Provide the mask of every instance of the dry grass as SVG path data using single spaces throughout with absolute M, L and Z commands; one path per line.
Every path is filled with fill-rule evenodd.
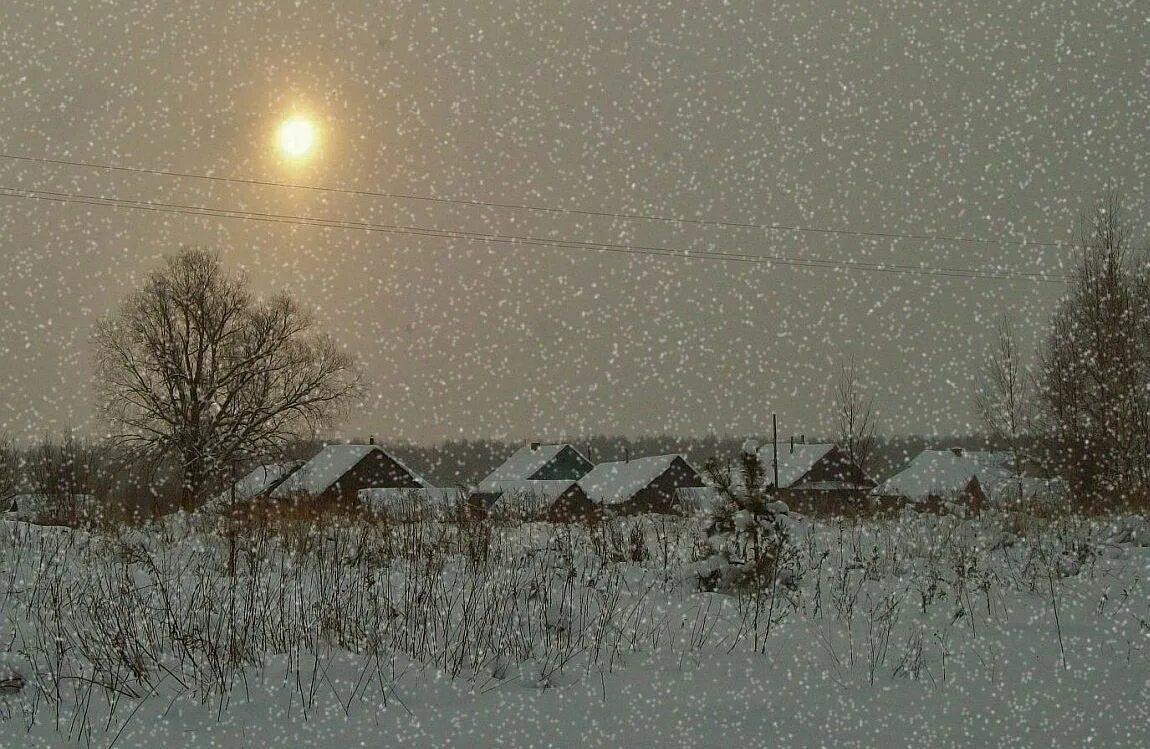
M 300 703 L 310 710 L 325 660 L 342 650 L 366 656 L 364 681 L 387 695 L 395 675 L 385 672 L 386 654 L 399 653 L 486 690 L 513 677 L 543 687 L 564 683 L 567 673 L 614 668 L 627 653 L 668 645 L 683 651 L 744 649 L 760 654 L 782 620 L 798 616 L 816 631 L 837 679 L 876 684 L 883 678 L 946 679 L 950 654 L 962 638 L 975 639 L 1004 620 L 1009 595 L 1041 595 L 1057 607 L 1066 574 L 1093 574 L 1098 527 L 1085 517 L 997 513 L 977 521 L 932 516 L 895 520 L 854 517 L 832 525 L 796 524 L 785 548 L 766 555 L 753 585 L 739 586 L 723 600 L 689 590 L 691 549 L 703 539 L 698 520 L 667 515 L 608 519 L 595 525 L 522 526 L 508 519 L 460 515 L 445 521 L 394 522 L 351 505 L 265 504 L 215 516 L 142 527 L 132 524 L 85 534 L 0 524 L 0 569 L 10 576 L 0 593 L 0 611 L 13 634 L 9 647 L 33 663 L 40 715 L 60 715 L 64 703 L 107 703 L 108 722 L 151 694 L 227 695 L 273 654 L 285 654 L 296 670 Z M 691 620 L 669 614 L 668 601 L 696 601 Z M 933 630 L 909 630 L 905 621 L 917 616 L 941 618 Z

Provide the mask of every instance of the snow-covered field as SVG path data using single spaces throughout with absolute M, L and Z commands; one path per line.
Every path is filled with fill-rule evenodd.
M 611 522 L 595 530 L 542 524 L 456 526 L 437 524 L 222 529 L 210 518 L 174 518 L 158 526 L 109 534 L 0 522 L 0 746 L 479 746 L 668 747 L 785 746 L 1150 746 L 1150 547 L 1144 520 L 1037 519 L 995 513 L 976 520 L 929 516 L 841 525 L 784 517 L 786 538 L 766 584 L 700 591 L 699 576 L 725 565 L 707 550 L 703 518 L 653 518 Z

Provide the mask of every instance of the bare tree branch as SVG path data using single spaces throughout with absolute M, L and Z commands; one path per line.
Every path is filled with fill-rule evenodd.
M 1032 430 L 1032 410 L 1031 375 L 1022 364 L 1011 320 L 1005 315 L 998 321 L 996 343 L 993 354 L 986 363 L 975 397 L 975 405 L 984 427 L 990 436 L 1008 445 L 1016 470 L 1020 467 Z
M 23 462 L 19 451 L 7 434 L 0 433 L 0 509 L 6 510 L 11 499 L 19 492 L 23 468 Z
M 876 449 L 875 420 L 873 409 L 873 398 L 863 398 L 858 388 L 855 362 L 852 356 L 849 362 L 840 366 L 840 376 L 836 393 L 838 440 L 839 446 L 845 453 L 851 463 L 861 469 L 864 475 L 870 475 Z

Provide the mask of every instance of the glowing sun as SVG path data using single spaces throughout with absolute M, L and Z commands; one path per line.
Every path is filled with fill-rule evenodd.
M 310 121 L 301 117 L 294 117 L 283 121 L 278 130 L 277 139 L 280 150 L 290 158 L 301 158 L 307 155 L 312 149 L 316 140 L 316 128 Z

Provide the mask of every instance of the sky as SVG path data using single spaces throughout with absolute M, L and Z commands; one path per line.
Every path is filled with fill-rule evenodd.
M 370 390 L 337 435 L 429 442 L 450 438 L 561 439 L 596 434 L 764 434 L 776 412 L 781 433 L 824 434 L 832 431 L 839 365 L 854 358 L 862 391 L 874 397 L 881 433 L 961 433 L 978 428 L 972 399 L 1000 314 L 1011 317 L 1031 358 L 1066 285 L 1019 274 L 1065 275 L 1073 261 L 1077 218 L 1110 184 L 1121 190 L 1138 238 L 1149 239 L 1150 17 L 1139 2 L 662 2 L 318 3 L 130 1 L 77 4 L 7 0 L 0 11 L 0 154 L 383 193 L 373 196 L 95 169 L 0 157 L 0 239 L 0 431 L 31 437 L 73 429 L 95 434 L 91 332 L 162 260 L 183 245 L 211 246 L 262 295 L 283 290 L 316 311 L 322 327 L 358 356 Z M 197 216 L 31 199 L 11 188 L 563 241 L 529 245 Z M 274 149 L 275 127 L 292 114 L 309 117 L 320 131 L 314 157 L 291 163 Z M 867 270 L 866 264 L 975 270 L 981 277 Z M 634 252 L 649 247 L 739 255 L 725 260 Z M 636 214 L 751 225 L 738 227 L 592 214 Z M 473 202 L 524 205 L 564 211 L 495 207 Z

